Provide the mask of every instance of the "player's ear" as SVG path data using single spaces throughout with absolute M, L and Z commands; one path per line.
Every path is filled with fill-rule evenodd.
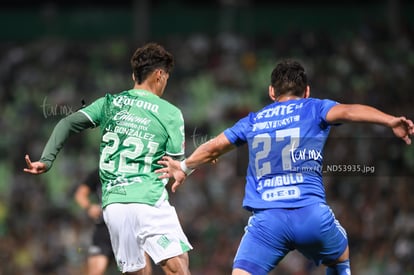
M 132 75 L 132 79 L 135 83 L 135 76 L 133 72 Z
M 304 93 L 304 98 L 309 98 L 310 96 L 310 87 L 311 86 L 307 85 Z
M 159 82 L 162 80 L 163 76 L 163 71 L 160 69 L 158 69 L 154 71 L 154 74 L 156 78 L 156 81 Z
M 275 90 L 273 86 L 271 85 L 270 84 L 268 89 L 269 97 L 270 97 L 272 101 L 276 101 L 277 98 L 276 97 Z

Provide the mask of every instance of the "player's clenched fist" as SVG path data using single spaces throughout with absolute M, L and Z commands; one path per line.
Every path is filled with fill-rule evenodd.
M 400 138 L 404 140 L 406 144 L 411 144 L 411 140 L 410 135 L 411 137 L 414 133 L 414 125 L 412 121 L 404 117 L 395 117 L 395 118 L 392 122 L 391 120 L 391 125 L 390 125 L 395 135 Z
M 25 156 L 25 160 L 27 164 L 27 168 L 24 168 L 24 172 L 26 172 L 32 174 L 40 174 L 46 172 L 47 170 L 46 164 L 43 163 L 38 161 L 36 162 L 32 162 L 30 159 L 29 155 L 26 154 Z

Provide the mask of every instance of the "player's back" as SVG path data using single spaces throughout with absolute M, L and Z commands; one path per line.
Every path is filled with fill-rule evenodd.
M 138 202 L 154 204 L 161 198 L 167 197 L 164 189 L 165 184 L 153 171 L 160 167 L 156 162 L 166 154 L 184 154 L 184 134 L 182 114 L 178 108 L 154 94 L 144 90 L 130 90 L 118 94 L 105 96 L 99 106 L 101 112 L 99 121 L 102 137 L 101 144 L 100 171 L 103 187 L 103 205 L 115 202 Z
M 253 208 L 283 208 L 298 207 L 310 204 L 316 201 L 325 201 L 325 193 L 322 181 L 322 174 L 323 148 L 329 133 L 330 127 L 325 120 L 326 114 L 337 102 L 310 98 L 306 99 L 291 100 L 283 102 L 276 102 L 267 106 L 258 112 L 249 115 L 246 139 L 249 147 L 249 165 L 247 175 L 246 197 L 244 202 L 245 206 Z

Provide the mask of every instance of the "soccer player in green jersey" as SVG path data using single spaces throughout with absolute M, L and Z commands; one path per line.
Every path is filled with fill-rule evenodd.
M 99 171 L 102 184 L 102 204 L 104 219 L 109 229 L 113 251 L 120 271 L 126 274 L 142 274 L 145 266 L 145 251 L 149 254 L 155 263 L 160 265 L 165 274 L 190 274 L 188 252 L 192 247 L 182 230 L 175 208 L 169 204 L 167 191 L 165 187 L 168 181 L 160 179 L 154 171 L 161 167 L 157 162 L 165 155 L 180 158 L 184 156 L 184 121 L 181 111 L 176 107 L 162 98 L 171 71 L 174 66 L 174 57 L 160 45 L 151 42 L 136 50 L 131 59 L 132 75 L 134 82 L 134 88 L 117 94 L 108 94 L 89 105 L 59 121 L 55 127 L 45 147 L 39 161 L 31 162 L 29 155 L 25 156 L 27 167 L 23 171 L 33 174 L 39 174 L 49 171 L 58 153 L 70 135 L 89 128 L 100 127 L 101 135 Z

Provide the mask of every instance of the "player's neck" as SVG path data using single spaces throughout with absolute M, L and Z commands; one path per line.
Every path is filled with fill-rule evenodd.
M 152 83 L 145 82 L 142 84 L 137 84 L 136 82 L 133 88 L 133 89 L 140 90 L 145 90 L 158 96 L 160 96 L 156 89 L 153 85 L 149 85 Z
M 302 99 L 302 97 L 290 95 L 280 95 L 282 96 L 278 96 L 275 101 L 278 102 L 283 102 L 291 100 L 297 100 Z

